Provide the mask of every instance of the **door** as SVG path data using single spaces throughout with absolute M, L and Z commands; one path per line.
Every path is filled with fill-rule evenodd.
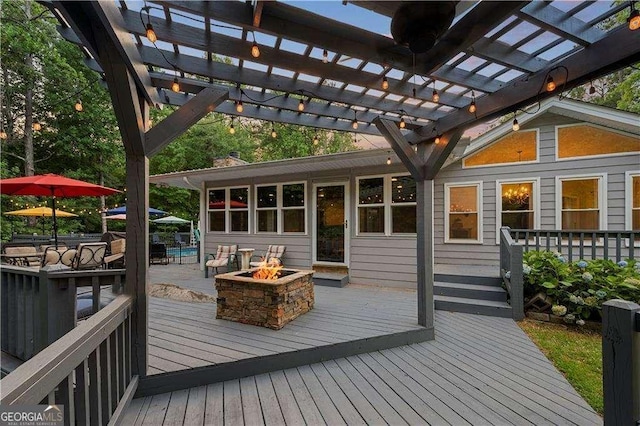
M 318 184 L 314 186 L 315 213 L 314 217 L 313 244 L 314 263 L 325 263 L 347 265 L 348 261 L 348 238 L 349 234 L 348 211 L 348 188 L 346 183 L 332 183 L 330 184 Z

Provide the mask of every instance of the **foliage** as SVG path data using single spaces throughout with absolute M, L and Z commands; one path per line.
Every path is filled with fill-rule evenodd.
M 604 411 L 603 402 L 602 367 L 602 352 L 601 337 L 599 333 L 583 329 L 569 328 L 563 325 L 536 322 L 529 320 L 519 322 L 520 326 L 541 350 L 545 355 L 565 376 L 574 389 L 584 398 L 595 411 L 602 415 Z
M 529 251 L 524 254 L 523 259 L 524 282 L 525 298 L 529 298 L 540 292 L 547 294 L 553 301 L 555 314 L 561 314 L 565 311 L 565 321 L 570 322 L 576 321 L 580 325 L 584 319 L 599 319 L 603 302 L 612 299 L 622 299 L 636 302 L 640 302 L 640 263 L 634 260 L 622 261 L 616 263 L 610 260 L 599 259 L 593 260 L 580 260 L 569 264 L 565 257 L 556 252 L 548 251 Z

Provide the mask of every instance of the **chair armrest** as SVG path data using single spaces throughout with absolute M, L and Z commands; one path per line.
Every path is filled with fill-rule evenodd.
M 235 262 L 236 269 L 239 270 L 239 266 L 238 262 L 239 262 L 238 258 L 236 254 L 230 254 L 228 258 L 227 264 L 227 268 L 230 272 L 231 271 L 231 267 Z
M 205 258 L 205 261 L 213 259 L 216 259 L 215 254 L 211 253 L 208 253 Z

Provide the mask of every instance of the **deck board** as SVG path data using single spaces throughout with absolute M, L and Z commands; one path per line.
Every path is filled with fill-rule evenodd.
M 475 424 L 506 425 L 581 425 L 602 424 L 602 420 L 575 391 L 512 319 L 435 311 L 435 340 L 335 359 L 133 400 L 126 415 L 130 424 L 182 424 L 247 425 L 267 424 L 308 425 L 409 424 L 453 425 Z M 215 319 L 215 306 L 211 304 L 193 304 L 150 298 L 150 372 L 171 371 L 175 369 L 301 349 L 415 327 L 415 293 L 354 286 L 341 289 L 317 288 L 317 308 L 278 331 Z M 201 280 L 191 278 L 185 282 L 205 288 Z

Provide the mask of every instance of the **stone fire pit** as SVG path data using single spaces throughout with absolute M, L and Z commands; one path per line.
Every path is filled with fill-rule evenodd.
M 276 280 L 253 279 L 252 275 L 258 268 L 246 271 L 240 271 L 216 275 L 215 284 L 218 293 L 217 304 L 217 318 L 266 327 L 273 329 L 280 329 L 289 322 L 312 309 L 314 304 L 313 271 L 307 270 L 299 270 L 283 269 L 281 277 Z

